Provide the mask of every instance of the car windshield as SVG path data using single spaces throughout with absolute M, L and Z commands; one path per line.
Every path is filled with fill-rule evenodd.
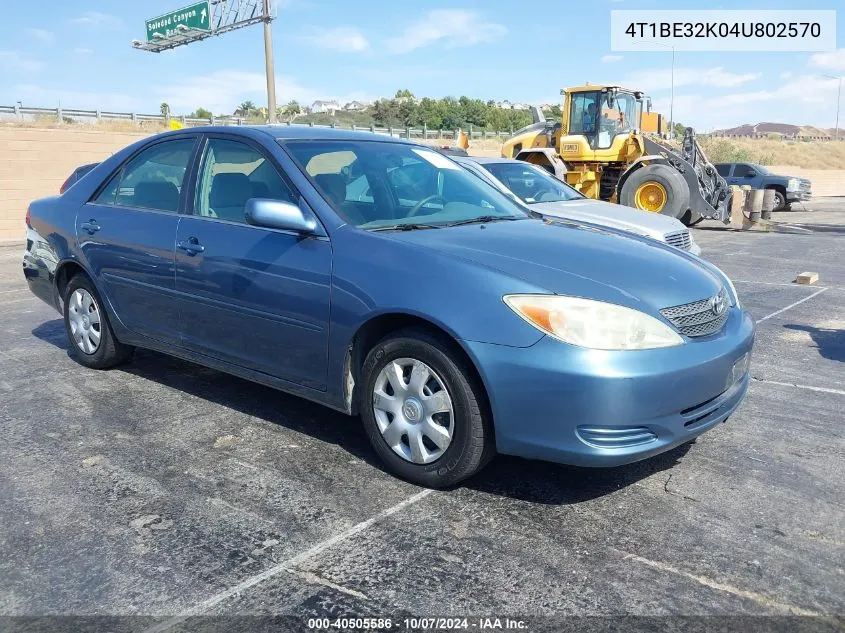
M 582 194 L 553 176 L 543 169 L 527 163 L 515 162 L 493 162 L 482 164 L 483 168 L 487 170 L 508 189 L 518 197 L 528 204 L 543 202 L 558 202 L 584 198 Z
M 378 141 L 311 140 L 282 142 L 323 196 L 347 222 L 364 229 L 416 228 L 496 220 L 525 219 L 531 217 L 504 194 L 463 169 L 452 160 L 430 149 L 410 144 Z
M 764 175 L 770 175 L 771 173 L 767 168 L 761 165 L 758 164 L 754 164 L 750 166 L 759 174 Z

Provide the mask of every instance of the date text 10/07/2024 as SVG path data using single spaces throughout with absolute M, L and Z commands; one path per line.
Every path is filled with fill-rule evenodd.
M 493 617 L 479 617 L 475 618 L 413 617 L 397 619 L 385 618 L 356 618 L 309 618 L 306 623 L 307 629 L 318 630 L 362 630 L 379 631 L 402 630 L 420 631 L 469 630 L 528 630 L 528 625 L 525 621 L 517 619 Z

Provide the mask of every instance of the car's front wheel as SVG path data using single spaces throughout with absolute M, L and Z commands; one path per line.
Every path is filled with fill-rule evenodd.
M 362 369 L 361 413 L 366 431 L 376 451 L 392 472 L 417 484 L 435 488 L 451 486 L 470 476 L 482 468 L 494 453 L 493 434 L 483 393 L 466 362 L 435 337 L 423 331 L 403 330 L 383 339 L 368 354 Z
M 115 338 L 99 295 L 90 279 L 85 274 L 77 274 L 68 283 L 65 289 L 63 300 L 64 320 L 71 351 L 74 357 L 82 364 L 90 368 L 105 369 L 128 361 L 132 356 L 133 348 L 121 343 Z

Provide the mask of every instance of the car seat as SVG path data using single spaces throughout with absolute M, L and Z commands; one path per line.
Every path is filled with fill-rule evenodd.
M 209 195 L 209 206 L 218 218 L 233 221 L 244 222 L 245 204 L 250 198 L 254 197 L 252 184 L 247 176 L 241 173 L 221 173 L 214 176 Z
M 134 188 L 132 199 L 132 204 L 139 207 L 166 211 L 177 212 L 179 207 L 179 191 L 176 185 L 168 181 L 144 181 L 136 184 Z

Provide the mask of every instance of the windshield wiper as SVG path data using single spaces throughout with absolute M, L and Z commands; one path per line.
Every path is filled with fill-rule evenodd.
M 478 223 L 485 223 L 497 221 L 508 221 L 526 219 L 521 216 L 506 216 L 485 215 L 477 217 L 461 220 L 445 224 L 450 227 L 469 224 Z
M 374 231 L 383 231 L 394 230 L 407 231 L 427 229 L 438 229 L 443 227 L 441 225 L 418 223 L 400 223 L 402 224 L 397 224 L 375 227 L 367 230 Z

